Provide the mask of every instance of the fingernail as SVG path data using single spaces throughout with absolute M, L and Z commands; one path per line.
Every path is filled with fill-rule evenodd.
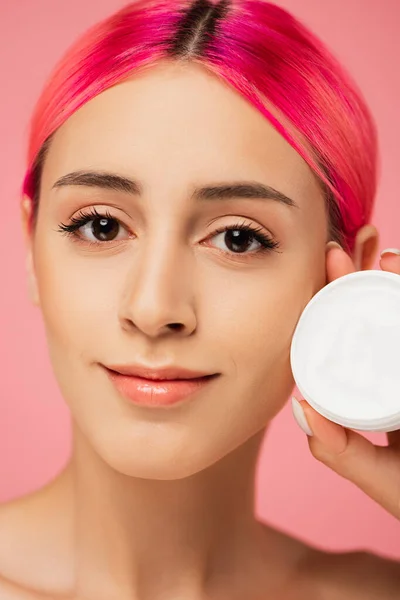
M 343 250 L 342 246 L 336 242 L 332 241 L 331 241 L 326 244 L 326 250 L 328 250 L 334 247 L 336 247 Z
M 302 430 L 306 434 L 309 436 L 313 436 L 313 433 L 307 421 L 305 414 L 301 405 L 299 401 L 293 396 L 291 399 L 292 401 L 292 409 L 293 415 L 298 425 Z
M 383 250 L 380 255 L 382 257 L 384 254 L 389 253 L 397 255 L 400 255 L 400 250 L 396 248 L 388 248 L 384 250 Z

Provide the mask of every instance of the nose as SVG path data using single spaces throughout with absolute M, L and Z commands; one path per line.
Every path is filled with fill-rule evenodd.
M 152 338 L 172 333 L 186 336 L 192 334 L 197 324 L 194 304 L 193 267 L 190 255 L 187 250 L 177 243 L 171 245 L 171 238 L 162 243 L 159 237 L 157 241 L 149 242 L 146 248 L 138 248 L 132 263 L 127 274 L 119 308 L 119 320 L 122 328 L 126 331 L 135 331 L 139 330 L 147 336 Z

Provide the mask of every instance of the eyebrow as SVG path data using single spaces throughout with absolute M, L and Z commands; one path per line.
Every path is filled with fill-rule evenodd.
M 241 181 L 225 184 L 211 185 L 195 188 L 192 194 L 192 199 L 201 201 L 212 200 L 224 200 L 236 198 L 261 199 L 273 200 L 291 207 L 299 208 L 299 206 L 290 198 L 281 192 L 268 185 L 252 181 Z M 69 186 L 82 186 L 113 190 L 127 193 L 136 196 L 140 196 L 143 192 L 143 187 L 138 181 L 113 173 L 108 172 L 90 171 L 75 171 L 60 177 L 51 188 L 59 188 Z

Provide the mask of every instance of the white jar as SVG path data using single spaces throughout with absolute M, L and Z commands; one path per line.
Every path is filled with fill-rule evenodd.
M 380 270 L 364 270 L 343 276 L 326 285 L 309 302 L 300 316 L 291 343 L 290 358 L 293 376 L 300 392 L 313 408 L 328 419 L 349 428 L 364 431 L 389 432 L 400 428 L 400 275 Z

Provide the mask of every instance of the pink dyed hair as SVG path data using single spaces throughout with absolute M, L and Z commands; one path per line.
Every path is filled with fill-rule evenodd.
M 303 158 L 317 176 L 325 191 L 329 214 L 330 238 L 338 241 L 349 251 L 353 251 L 356 232 L 370 219 L 376 190 L 378 153 L 376 127 L 362 94 L 355 83 L 322 42 L 300 22 L 282 8 L 262 0 L 224 0 L 218 2 L 198 0 L 137 0 L 92 27 L 72 45 L 58 64 L 40 96 L 32 117 L 28 153 L 28 166 L 21 191 L 34 201 L 35 211 L 39 200 L 41 170 L 53 134 L 76 110 L 101 92 L 161 60 L 195 61 L 205 66 L 231 85 L 260 111 Z M 276 109 L 271 114 L 264 99 Z

